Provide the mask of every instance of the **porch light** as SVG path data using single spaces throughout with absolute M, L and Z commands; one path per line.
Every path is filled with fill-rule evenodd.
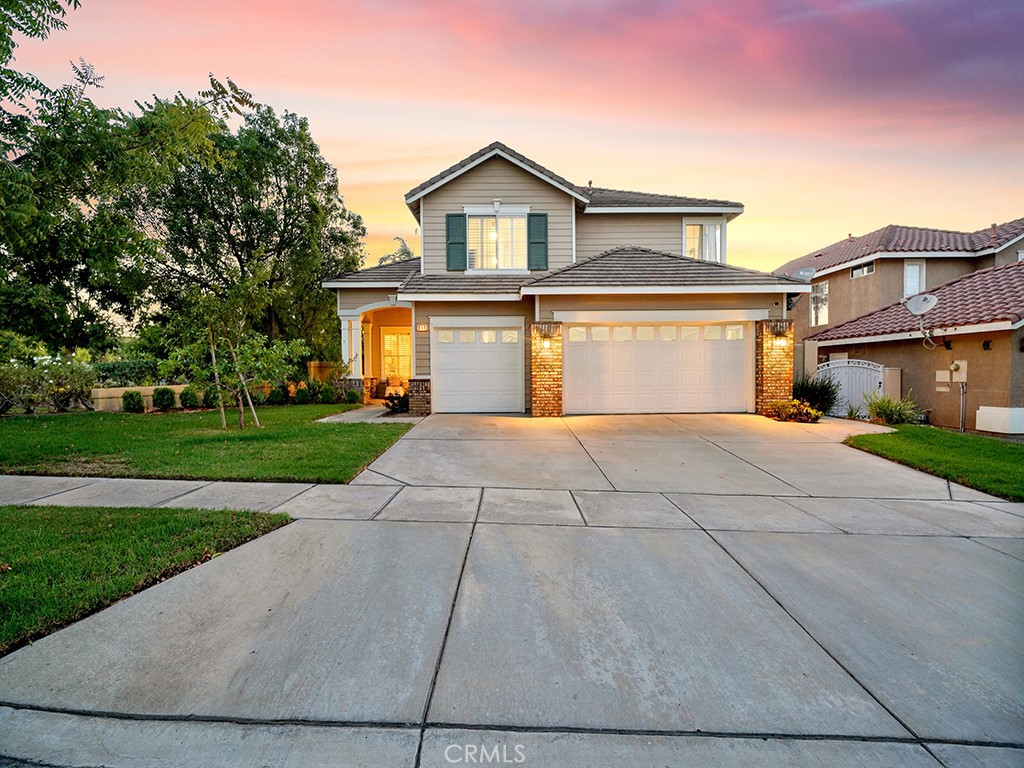
M 550 349 L 551 347 L 551 343 L 550 338 L 544 338 L 542 341 L 542 347 L 545 349 Z
M 428 323 L 416 323 L 416 331 L 422 333 L 426 332 L 430 329 Z
M 773 345 L 776 347 L 786 347 L 788 344 L 788 338 L 783 335 L 781 336 L 775 336 L 773 340 Z

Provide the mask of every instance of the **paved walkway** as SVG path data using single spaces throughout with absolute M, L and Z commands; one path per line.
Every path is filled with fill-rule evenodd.
M 0 503 L 109 504 L 243 507 L 286 511 L 299 520 L 0 659 L 0 754 L 57 765 L 291 765 L 442 766 L 498 753 L 523 765 L 1011 766 L 1024 760 L 1024 648 L 1019 641 L 1024 577 L 1024 509 L 838 445 L 849 424 L 781 425 L 753 417 L 584 417 L 556 420 L 434 416 L 418 425 L 349 486 L 0 477 Z

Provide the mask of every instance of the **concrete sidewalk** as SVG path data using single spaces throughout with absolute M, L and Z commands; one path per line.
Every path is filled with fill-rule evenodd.
M 210 765 L 443 766 L 498 755 L 527 766 L 657 765 L 786 766 L 1016 766 L 1024 762 L 1024 649 L 1019 642 L 1024 578 L 1024 508 L 884 462 L 884 474 L 837 441 L 840 429 L 779 432 L 770 451 L 772 425 L 743 434 L 741 421 L 674 417 L 541 421 L 429 417 L 392 448 L 428 456 L 419 465 L 381 460 L 350 486 L 0 477 L 0 503 L 212 505 L 287 511 L 299 520 L 0 659 L 0 754 L 60 766 Z M 409 482 L 432 478 L 437 443 L 462 441 L 464 455 L 484 450 L 505 467 L 506 486 Z M 572 441 L 606 488 L 532 486 L 534 464 L 519 464 L 523 441 L 541 455 Z M 815 481 L 813 473 L 778 452 L 823 449 L 839 479 Z M 699 471 L 732 484 L 713 487 L 690 466 L 699 446 L 711 458 Z M 691 445 L 676 466 L 649 458 Z M 647 462 L 632 458 L 640 443 L 648 447 Z M 855 488 L 853 474 L 872 470 Z

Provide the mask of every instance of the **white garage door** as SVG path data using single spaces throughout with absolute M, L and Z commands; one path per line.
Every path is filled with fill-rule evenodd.
M 563 408 L 565 413 L 744 412 L 752 409 L 753 375 L 753 324 L 738 322 L 711 324 L 616 325 L 568 325 L 565 330 L 563 361 Z
M 517 327 L 459 328 L 432 327 L 432 403 L 434 412 L 524 412 L 524 351 L 523 330 Z

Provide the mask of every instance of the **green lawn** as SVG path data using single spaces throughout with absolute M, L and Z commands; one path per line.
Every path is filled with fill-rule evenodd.
M 921 426 L 897 426 L 895 432 L 886 434 L 865 434 L 848 437 L 845 443 L 854 447 L 978 490 L 1014 501 L 1024 501 L 1024 444 Z
M 0 656 L 143 588 L 288 523 L 288 515 L 187 509 L 38 507 L 0 506 Z
M 257 409 L 264 428 L 239 430 L 229 414 L 229 429 L 221 430 L 217 411 L 156 414 L 90 413 L 6 417 L 0 420 L 0 473 L 198 479 L 327 482 L 346 483 L 411 427 L 406 424 L 316 424 L 318 418 L 350 409 L 345 405 L 274 406 Z

